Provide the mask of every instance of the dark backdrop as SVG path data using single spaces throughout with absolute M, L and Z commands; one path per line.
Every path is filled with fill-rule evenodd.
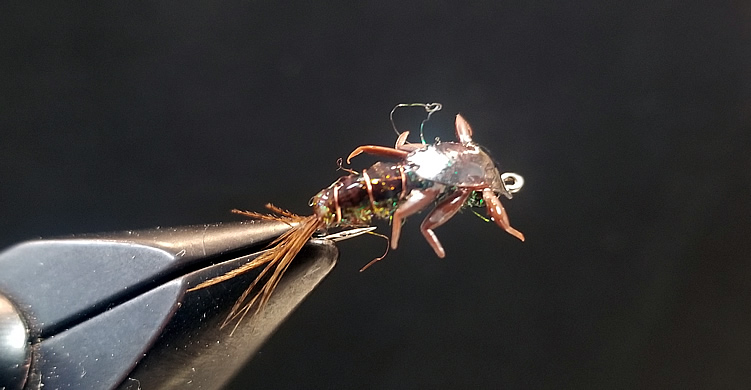
M 391 145 L 395 138 L 387 117 L 396 102 L 443 102 L 444 108 L 428 125 L 427 138 L 453 139 L 452 116 L 461 111 L 474 127 L 476 140 L 490 148 L 505 170 L 524 174 L 527 186 L 506 205 L 513 225 L 527 235 L 524 244 L 466 212 L 437 231 L 449 255 L 438 260 L 419 234 L 417 217 L 406 224 L 400 248 L 362 275 L 356 270 L 382 252 L 386 242 L 369 236 L 341 244 L 340 264 L 243 372 L 232 388 L 578 388 L 746 387 L 751 379 L 751 206 L 751 45 L 751 7 L 747 1 L 523 1 L 458 3 L 382 1 L 358 2 L 99 2 L 2 5 L 0 35 L 0 245 L 36 237 L 234 220 L 229 208 L 261 209 L 268 200 L 305 214 L 308 198 L 337 178 L 335 160 L 361 144 Z M 414 128 L 418 118 L 405 111 L 401 125 Z M 360 158 L 354 168 L 369 165 L 374 159 Z

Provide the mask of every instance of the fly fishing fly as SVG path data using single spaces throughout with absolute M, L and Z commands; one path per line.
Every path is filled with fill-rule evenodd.
M 349 229 L 337 234 L 337 238 L 370 232 L 375 227 L 369 227 L 373 218 L 389 220 L 391 224 L 390 247 L 395 250 L 398 246 L 402 225 L 406 218 L 434 205 L 420 226 L 421 232 L 438 257 L 445 258 L 445 250 L 433 230 L 450 220 L 461 208 L 485 208 L 491 220 L 508 233 L 522 241 L 525 235 L 512 227 L 499 196 L 510 198 L 523 187 L 524 181 L 520 175 L 508 172 L 501 173 L 497 165 L 484 148 L 473 141 L 470 124 L 459 113 L 455 119 L 456 142 L 436 142 L 429 144 L 424 141 L 423 126 L 433 113 L 443 108 L 439 103 L 398 104 L 391 113 L 391 122 L 398 136 L 394 147 L 367 145 L 358 147 L 347 157 L 347 163 L 357 155 L 364 153 L 392 160 L 392 162 L 378 162 L 361 172 L 347 170 L 350 174 L 340 178 L 311 198 L 312 216 L 300 216 L 267 204 L 274 214 L 270 215 L 236 210 L 232 211 L 252 218 L 282 221 L 293 227 L 271 243 L 269 249 L 247 264 L 226 274 L 207 281 L 191 289 L 195 290 L 218 283 L 253 269 L 263 267 L 262 271 L 240 297 L 224 322 L 222 327 L 237 319 L 238 324 L 250 310 L 258 310 L 265 305 L 285 271 L 306 242 L 317 232 L 325 232 L 331 229 Z M 409 132 L 397 132 L 393 119 L 395 109 L 406 106 L 422 106 L 428 114 L 420 127 L 421 143 L 406 142 Z M 364 269 L 383 257 L 370 261 Z M 260 291 L 250 296 L 260 283 Z

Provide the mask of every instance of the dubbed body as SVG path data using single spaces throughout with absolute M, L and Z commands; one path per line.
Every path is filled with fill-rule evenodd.
M 399 201 L 415 184 L 408 178 L 403 164 L 378 162 L 361 173 L 341 177 L 331 185 L 314 196 L 310 201 L 315 213 L 323 222 L 324 227 L 328 228 L 344 226 L 355 226 L 368 225 L 373 217 L 384 219 L 388 219 L 396 209 Z

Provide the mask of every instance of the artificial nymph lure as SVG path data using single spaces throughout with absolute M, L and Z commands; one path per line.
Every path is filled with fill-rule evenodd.
M 239 322 L 252 308 L 260 309 L 266 303 L 284 273 L 296 255 L 315 232 L 338 228 L 356 228 L 370 225 L 373 218 L 391 220 L 392 230 L 390 241 L 392 249 L 397 249 L 402 224 L 406 218 L 435 204 L 422 223 L 420 230 L 438 257 L 445 257 L 445 250 L 433 231 L 465 207 L 485 207 L 492 221 L 508 233 L 524 242 L 523 234 L 511 226 L 506 212 L 499 199 L 500 194 L 509 198 L 524 185 L 523 177 L 513 173 L 501 174 L 495 162 L 486 151 L 472 140 L 472 131 L 469 124 L 460 114 L 455 118 L 456 142 L 425 143 L 421 133 L 422 143 L 406 143 L 408 132 L 401 132 L 394 147 L 367 145 L 358 147 L 348 156 L 347 161 L 362 153 L 395 160 L 391 162 L 378 162 L 359 173 L 354 171 L 340 178 L 311 198 L 310 203 L 314 213 L 309 216 L 299 216 L 268 205 L 276 215 L 264 215 L 259 213 L 234 211 L 255 218 L 288 222 L 293 227 L 272 243 L 267 251 L 242 267 L 198 285 L 195 290 L 224 281 L 255 268 L 264 267 L 260 274 L 239 299 L 225 321 L 223 327 L 237 317 Z M 429 114 L 440 109 L 440 103 L 426 104 L 411 104 L 425 107 Z M 260 291 L 248 300 L 251 292 L 262 279 L 264 281 Z

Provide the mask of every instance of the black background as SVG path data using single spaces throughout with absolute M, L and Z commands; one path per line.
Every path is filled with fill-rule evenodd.
M 362 275 L 357 269 L 384 251 L 385 241 L 369 236 L 342 243 L 339 266 L 280 330 L 235 382 L 233 388 L 583 388 L 745 388 L 751 381 L 751 155 L 751 3 L 744 1 L 522 1 L 473 3 L 372 1 L 358 2 L 102 2 L 2 5 L 0 32 L 0 245 L 36 237 L 235 220 L 229 208 L 261 209 L 268 201 L 305 214 L 309 197 L 338 177 L 335 161 L 360 144 L 393 145 L 388 113 L 397 102 L 440 102 L 445 106 L 426 127 L 427 138 L 453 139 L 453 115 L 460 111 L 475 128 L 475 140 L 490 148 L 505 170 L 524 174 L 527 186 L 512 200 L 504 201 L 513 225 L 528 237 L 524 244 L 466 212 L 437 230 L 448 256 L 438 260 L 420 235 L 418 217 L 405 224 L 400 248 Z M 420 112 L 399 111 L 397 124 L 415 129 Z M 376 160 L 365 156 L 354 161 L 357 169 Z

